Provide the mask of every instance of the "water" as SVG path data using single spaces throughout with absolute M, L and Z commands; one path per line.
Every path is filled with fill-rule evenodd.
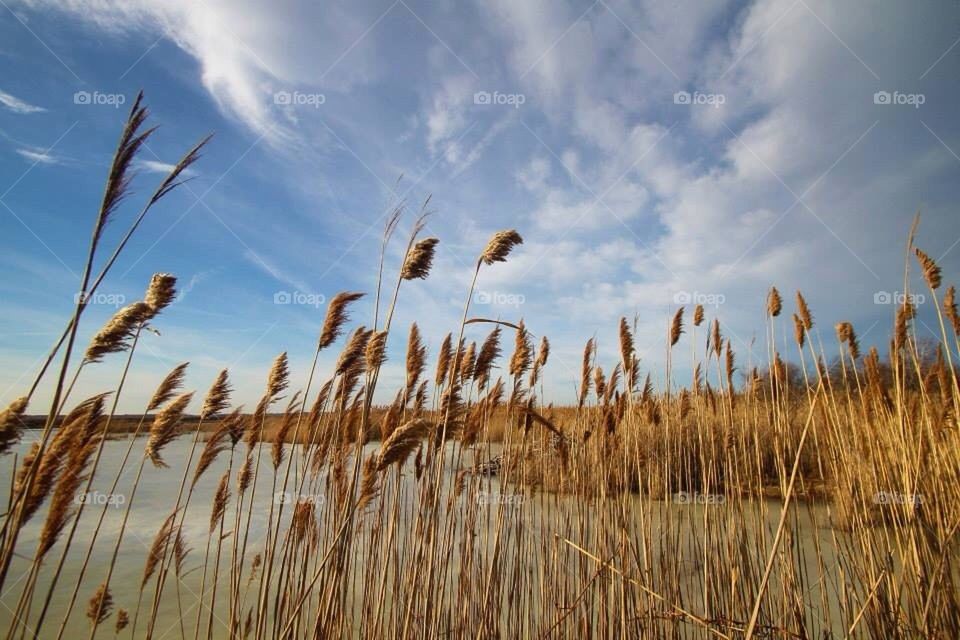
M 187 435 L 165 447 L 162 457 L 171 467 L 156 469 L 147 461 L 135 498 L 131 503 L 131 489 L 146 439 L 136 439 L 129 460 L 113 493 L 110 489 L 131 440 L 108 440 L 68 557 L 51 600 L 40 638 L 55 638 L 80 571 L 84 554 L 106 503 L 104 520 L 66 630 L 65 638 L 83 637 L 91 629 L 85 614 L 88 601 L 105 576 L 127 506 L 131 512 L 111 580 L 114 608 L 126 608 L 133 618 L 148 551 L 163 522 L 172 510 L 193 439 Z M 654 500 L 632 495 L 623 510 L 630 518 L 628 535 L 646 572 L 631 578 L 656 586 L 658 568 L 669 554 L 669 565 L 682 573 L 684 606 L 690 611 L 709 612 L 714 585 L 704 575 L 709 549 L 732 551 L 737 545 L 755 549 L 767 549 L 779 518 L 780 504 L 772 501 L 737 501 L 738 509 L 703 498 Z M 617 516 L 583 527 L 583 499 L 542 492 L 517 494 L 501 487 L 497 479 L 484 479 L 478 492 L 445 504 L 464 513 L 476 509 L 480 514 L 453 532 L 454 546 L 446 568 L 453 583 L 461 566 L 462 546 L 468 538 L 483 554 L 492 548 L 491 529 L 501 513 L 507 523 L 500 543 L 507 548 L 519 543 L 561 550 L 570 558 L 593 563 L 561 539 L 589 548 L 606 534 L 592 529 L 611 526 Z M 229 451 L 222 453 L 196 485 L 182 530 L 190 549 L 181 578 L 169 573 L 153 638 L 192 637 L 199 605 L 204 629 L 209 613 L 210 578 L 202 606 L 199 599 L 213 495 L 231 457 Z M 791 548 L 803 572 L 816 577 L 818 555 L 830 574 L 837 561 L 836 532 L 824 526 L 827 516 L 823 505 L 803 504 L 790 515 L 789 534 L 782 547 Z M 9 628 L 47 510 L 43 507 L 20 532 L 17 558 L 12 562 L 0 601 L 0 628 Z M 260 465 L 247 544 L 247 559 L 262 549 L 270 507 L 277 509 L 278 499 L 273 489 L 274 473 L 266 443 Z M 810 582 L 808 616 L 822 624 L 828 612 L 833 633 L 843 634 L 837 602 L 839 585 Z M 36 622 L 70 526 L 44 560 L 27 625 L 31 629 Z M 226 594 L 231 537 L 223 541 L 224 551 L 216 606 L 213 612 L 213 638 L 228 637 Z M 401 495 L 407 517 L 414 518 L 412 506 L 416 492 L 411 469 L 404 473 Z M 518 554 L 502 561 L 520 564 L 525 571 L 541 571 L 537 554 Z M 232 497 L 227 510 L 227 530 L 232 526 L 236 491 L 234 473 L 230 480 Z M 0 458 L 0 478 L 11 478 L 14 456 Z M 502 621 L 509 628 L 535 630 L 541 623 L 529 621 Z M 458 469 L 454 459 L 447 458 L 446 483 L 452 485 Z M 542 607 L 547 617 L 557 604 L 541 602 L 534 593 L 528 606 Z M 136 636 L 142 638 L 150 602 L 145 602 Z M 409 529 L 400 527 L 396 545 L 401 548 L 408 543 Z M 469 469 L 474 463 L 473 454 L 466 453 L 458 466 Z M 100 630 L 98 635 L 113 635 L 114 616 Z M 29 448 L 30 437 L 15 448 L 19 460 Z M 706 528 L 705 521 L 721 522 L 722 539 L 717 539 L 717 526 Z M 245 600 L 249 606 L 255 601 L 256 582 Z M 242 443 L 237 449 L 234 472 L 246 447 Z M 361 541 L 369 540 L 369 528 L 360 531 Z M 313 496 L 321 505 L 326 497 L 321 491 Z M 292 507 L 284 506 L 284 521 L 288 521 Z M 4 481 L 4 502 L 8 498 L 9 482 Z M 593 504 L 591 517 L 604 509 Z M 365 452 L 376 450 L 378 444 L 369 444 Z M 482 458 L 499 452 L 495 447 Z M 777 588 L 776 575 L 770 589 Z M 152 593 L 152 581 L 145 591 Z

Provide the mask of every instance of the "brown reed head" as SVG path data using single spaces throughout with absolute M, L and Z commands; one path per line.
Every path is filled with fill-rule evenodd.
M 17 443 L 20 439 L 24 425 L 22 419 L 28 405 L 28 400 L 26 396 L 14 399 L 0 415 L 0 455 L 2 455 Z
M 673 346 L 678 342 L 682 333 L 684 332 L 683 327 L 683 317 L 684 307 L 679 307 L 673 317 L 670 328 L 670 345 Z
M 229 483 L 229 471 L 225 471 L 221 478 L 214 496 L 211 513 L 208 532 L 212 534 L 223 517 L 230 498 Z
M 767 308 L 768 314 L 772 317 L 779 316 L 782 308 L 782 299 L 776 287 L 771 287 L 768 295 L 767 304 Z
M 381 471 L 394 464 L 401 466 L 409 455 L 431 431 L 432 425 L 427 420 L 418 418 L 410 421 L 393 430 L 391 434 L 381 446 L 377 459 L 376 470 Z
M 232 389 L 228 377 L 228 373 L 225 368 L 218 375 L 208 392 L 203 403 L 200 414 L 200 419 L 205 420 L 216 417 L 224 411 L 229 404 Z
M 796 302 L 799 316 L 803 324 L 804 329 L 808 332 L 813 328 L 813 318 L 806 301 L 799 289 L 796 293 Z
M 452 355 L 452 334 L 448 333 L 442 342 L 438 353 L 437 364 L 434 381 L 436 386 L 441 386 L 445 383 L 447 374 L 451 363 Z
M 844 321 L 837 324 L 835 328 L 839 342 L 847 344 L 851 356 L 854 360 L 858 359 L 860 354 L 858 341 L 852 323 Z
M 119 309 L 110 320 L 100 330 L 92 339 L 85 353 L 84 360 L 90 363 L 100 362 L 105 355 L 126 351 L 131 345 L 131 341 L 144 323 L 150 316 L 150 308 L 145 302 L 137 302 Z
M 498 325 L 491 332 L 483 342 L 478 353 L 474 368 L 474 378 L 480 388 L 485 388 L 488 384 L 490 378 L 490 374 L 494 363 L 501 355 L 500 342 L 501 329 Z
M 515 338 L 515 347 L 509 365 L 509 373 L 513 376 L 522 376 L 530 367 L 532 360 L 531 346 L 525 326 L 521 319 Z
M 86 615 L 94 627 L 98 626 L 106 620 L 110 616 L 113 604 L 113 599 L 108 586 L 106 583 L 102 583 L 89 601 Z
M 386 331 L 374 331 L 367 342 L 365 353 L 366 366 L 368 370 L 373 371 L 378 370 L 385 363 L 387 358 L 386 349 L 388 335 Z
M 923 276 L 928 285 L 932 289 L 936 289 L 940 287 L 942 281 L 940 268 L 933 259 L 919 248 L 915 248 L 915 254 L 920 264 L 923 271 Z
M 435 236 L 418 241 L 410 250 L 407 255 L 401 270 L 401 278 L 405 280 L 420 279 L 427 279 L 434 257 L 436 247 L 439 241 Z
M 797 345 L 802 349 L 805 343 L 806 330 L 802 318 L 795 312 L 792 316 L 794 324 L 794 335 Z
M 174 275 L 166 273 L 158 273 L 153 275 L 145 295 L 144 302 L 149 308 L 149 312 L 147 320 L 154 318 L 165 308 L 174 301 L 176 294 L 176 285 L 177 279 Z
M 339 292 L 330 302 L 319 339 L 319 349 L 328 348 L 341 334 L 344 326 L 349 319 L 348 308 L 350 304 L 362 298 L 365 294 L 358 292 Z
M 129 615 L 126 609 L 121 608 L 117 612 L 115 626 L 115 634 L 119 635 L 129 624 Z
M 497 262 L 505 262 L 508 255 L 515 246 L 523 243 L 523 239 L 516 230 L 508 230 L 498 231 L 489 241 L 486 247 L 480 256 L 480 261 L 487 265 L 491 265 Z
M 287 387 L 289 382 L 289 369 L 287 353 L 282 351 L 274 360 L 269 373 L 266 388 L 266 396 L 272 400 L 277 398 Z
M 958 308 L 956 300 L 956 292 L 955 288 L 952 284 L 946 291 L 943 302 L 945 314 L 951 323 L 956 336 L 960 337 L 960 314 L 958 314 Z
M 698 328 L 702 323 L 704 319 L 704 308 L 702 304 L 697 304 L 695 307 L 693 319 L 693 325 Z
M 581 378 L 578 396 L 578 406 L 582 408 L 588 396 L 591 384 L 591 377 L 594 347 L 594 341 L 591 337 L 587 342 L 584 349 L 582 363 Z
M 406 358 L 406 387 L 408 396 L 413 393 L 418 382 L 426 367 L 426 348 L 423 343 L 417 323 L 413 322 L 411 326 L 408 338 Z
M 175 439 L 178 434 L 178 429 L 185 410 L 193 395 L 192 391 L 180 395 L 156 415 L 151 427 L 145 452 L 155 467 L 168 467 L 161 455 L 164 447 Z
M 168 374 L 157 388 L 148 405 L 146 411 L 151 412 L 157 409 L 171 399 L 182 386 L 183 380 L 189 363 L 185 362 L 178 365 Z

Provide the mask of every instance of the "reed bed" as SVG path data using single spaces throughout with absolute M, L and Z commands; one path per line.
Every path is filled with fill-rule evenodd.
M 161 322 L 177 283 L 170 274 L 155 275 L 142 300 L 118 312 L 94 338 L 79 363 L 70 364 L 84 306 L 152 205 L 176 187 L 183 171 L 197 160 L 205 140 L 191 150 L 157 189 L 114 252 L 94 275 L 102 229 L 129 185 L 128 168 L 145 138 L 146 111 L 138 97 L 124 128 L 94 231 L 77 307 L 29 392 L 0 412 L 0 451 L 11 474 L 8 504 L 0 533 L 0 584 L 8 638 L 121 637 L 149 638 L 508 637 L 818 638 L 822 637 L 955 638 L 960 631 L 958 536 L 960 525 L 960 393 L 955 365 L 960 325 L 953 286 L 945 287 L 939 266 L 908 237 L 906 271 L 917 264 L 938 312 L 940 340 L 919 340 L 912 327 L 916 310 L 906 301 L 891 319 L 893 340 L 882 349 L 861 346 L 852 323 L 821 324 L 798 291 L 792 306 L 775 287 L 766 298 L 766 362 L 743 366 L 721 324 L 701 307 L 680 308 L 665 322 L 666 386 L 657 391 L 636 352 L 630 322 L 609 329 L 619 342 L 619 359 L 601 363 L 594 338 L 586 342 L 576 404 L 558 408 L 543 402 L 541 379 L 550 362 L 549 337 L 534 338 L 535 319 L 499 321 L 470 317 L 470 301 L 480 273 L 508 260 L 523 238 L 514 230 L 499 231 L 479 250 L 460 322 L 432 354 L 416 324 L 399 330 L 391 325 L 403 289 L 428 281 L 438 238 L 422 238 L 426 205 L 414 223 L 394 280 L 384 261 L 405 209 L 400 202 L 385 224 L 372 318 L 350 318 L 362 292 L 344 292 L 331 299 L 309 371 L 291 372 L 284 352 L 266 373 L 263 395 L 247 412 L 232 404 L 229 371 L 220 372 L 204 394 L 182 389 L 186 362 L 165 376 L 140 417 L 124 417 L 126 438 L 107 440 L 142 331 Z M 386 407 L 372 402 L 389 346 L 406 342 L 405 380 Z M 56 376 L 54 397 L 34 445 L 20 443 L 33 392 L 46 375 Z M 73 384 L 87 367 L 118 367 L 116 386 L 90 399 L 71 399 Z M 694 372 L 689 386 L 672 383 L 673 357 L 690 358 Z M 96 489 L 124 498 L 121 505 L 76 500 Z M 319 354 L 340 348 L 333 370 L 318 369 Z M 202 407 L 197 417 L 185 413 L 195 394 Z M 146 525 L 153 538 L 132 544 Z

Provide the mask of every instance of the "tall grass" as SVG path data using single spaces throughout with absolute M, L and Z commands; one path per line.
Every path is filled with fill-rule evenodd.
M 64 351 L 41 439 L 13 464 L 11 494 L 0 537 L 0 586 L 15 593 L 7 637 L 75 637 L 77 598 L 87 601 L 85 635 L 161 638 L 172 632 L 195 638 L 405 637 L 955 637 L 960 628 L 957 535 L 960 524 L 960 482 L 957 373 L 960 325 L 953 286 L 944 291 L 940 268 L 908 235 L 907 255 L 915 258 L 936 306 L 940 334 L 935 343 L 919 339 L 912 326 L 916 311 L 907 300 L 895 311 L 889 348 L 861 347 L 854 325 L 843 320 L 823 334 L 800 291 L 789 319 L 779 290 L 771 287 L 766 302 L 766 361 L 743 365 L 717 316 L 708 320 L 703 307 L 675 309 L 666 333 L 667 386 L 657 393 L 636 351 L 632 326 L 625 317 L 611 331 L 620 343 L 616 361 L 602 364 L 593 337 L 585 345 L 575 406 L 545 405 L 540 381 L 551 357 L 548 337 L 535 338 L 536 320 L 470 318 L 472 291 L 485 271 L 507 260 L 523 239 L 515 230 L 497 232 L 478 252 L 460 323 L 439 346 L 433 371 L 417 324 L 392 337 L 402 286 L 426 286 L 438 240 L 418 237 L 427 225 L 424 211 L 414 223 L 391 293 L 383 294 L 387 250 L 404 214 L 402 203 L 389 214 L 380 249 L 374 316 L 351 330 L 350 308 L 363 294 L 345 291 L 331 300 L 302 389 L 289 392 L 293 377 L 285 352 L 273 362 L 263 395 L 250 414 L 230 408 L 229 372 L 220 372 L 205 396 L 196 423 L 184 421 L 193 392 L 181 390 L 186 363 L 163 378 L 128 439 L 109 492 L 117 491 L 134 448 L 142 448 L 118 531 L 106 535 L 103 505 L 88 539 L 74 537 L 85 510 L 75 499 L 101 481 L 105 445 L 140 334 L 174 296 L 175 278 L 158 273 L 142 302 L 122 311 L 99 332 L 70 378 L 70 360 L 84 304 L 79 303 L 52 355 Z M 148 459 L 169 484 L 170 508 L 157 510 L 139 584 L 116 583 L 120 551 Z M 80 291 L 88 294 L 101 230 L 127 186 L 126 168 L 149 132 L 139 133 L 147 114 L 138 99 L 125 128 L 95 230 Z M 58 421 L 84 368 L 123 352 L 116 389 L 79 402 Z M 405 381 L 387 407 L 372 402 L 391 345 L 406 340 Z M 0 413 L 0 453 L 11 451 L 20 437 L 32 390 Z M 673 357 L 689 341 L 693 377 L 689 388 L 672 385 Z M 166 194 L 198 153 L 193 148 L 144 209 Z M 335 348 L 345 333 L 340 355 L 331 371 L 318 370 L 320 350 Z M 26 581 L 10 581 L 7 571 L 15 556 L 29 559 Z M 42 517 L 36 549 L 17 542 Z M 169 453 L 183 435 L 184 460 L 169 460 Z M 43 562 L 56 547 L 61 555 L 51 572 Z M 203 535 L 191 540 L 191 522 L 203 522 Z M 102 567 L 93 562 L 97 548 L 110 554 Z M 66 580 L 63 567 L 71 562 L 80 568 Z

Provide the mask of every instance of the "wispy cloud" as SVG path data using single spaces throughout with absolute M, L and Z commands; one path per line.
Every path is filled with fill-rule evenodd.
M 167 174 L 174 170 L 176 165 L 154 160 L 141 160 L 136 163 L 138 167 L 146 171 L 154 173 Z M 189 177 L 197 175 L 195 171 L 188 168 L 180 174 L 187 177 Z
M 40 149 L 20 148 L 15 151 L 23 157 L 31 162 L 50 165 L 62 164 L 62 158 L 56 156 L 49 152 Z
M 9 110 L 19 114 L 28 114 L 42 112 L 46 112 L 45 108 L 30 104 L 12 95 L 0 90 L 0 103 Z

